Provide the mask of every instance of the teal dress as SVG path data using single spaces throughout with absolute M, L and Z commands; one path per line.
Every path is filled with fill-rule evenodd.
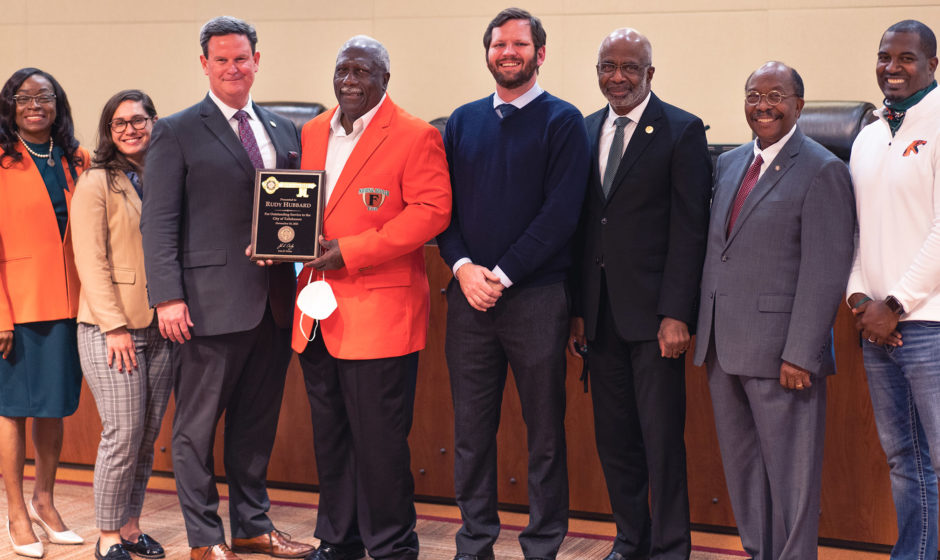
M 82 375 L 78 353 L 75 319 L 14 324 L 14 348 L 6 360 L 0 358 L 0 417 L 65 417 L 74 413 L 79 403 Z M 64 238 L 68 225 L 68 208 L 64 191 L 69 187 L 64 173 L 75 174 L 73 169 L 62 169 L 63 150 L 56 145 L 52 155 L 57 165 L 49 167 L 46 158 L 32 157 L 41 175 L 57 218 L 60 238 Z M 48 151 L 48 144 L 28 144 L 31 150 L 41 153 Z

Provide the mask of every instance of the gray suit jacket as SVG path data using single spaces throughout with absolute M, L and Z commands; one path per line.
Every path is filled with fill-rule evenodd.
M 843 295 L 853 256 L 855 220 L 854 194 L 846 165 L 818 143 L 805 136 L 798 128 L 771 164 L 748 197 L 729 236 L 726 232 L 731 208 L 746 171 L 753 159 L 753 142 L 719 156 L 716 167 L 711 216 L 703 276 L 694 363 L 702 365 L 712 336 L 722 369 L 736 375 L 778 378 L 782 359 L 820 376 L 834 373 L 831 328 Z
M 288 264 L 262 268 L 251 262 L 244 252 L 250 241 L 255 170 L 238 137 L 208 94 L 200 103 L 156 122 L 147 156 L 141 222 L 149 301 L 152 306 L 173 299 L 185 299 L 194 325 L 193 332 L 200 336 L 224 334 L 249 330 L 259 324 L 269 302 L 275 320 L 279 326 L 288 327 L 291 322 L 295 281 L 293 267 Z M 276 149 L 276 168 L 298 168 L 300 159 L 299 135 L 292 122 L 254 104 L 254 108 Z

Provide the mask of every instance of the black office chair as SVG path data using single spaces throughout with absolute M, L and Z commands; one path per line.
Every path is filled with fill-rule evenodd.
M 869 102 L 847 101 L 806 101 L 798 122 L 799 126 L 803 133 L 820 143 L 844 161 L 848 161 L 854 140 L 863 127 L 877 119 L 873 113 L 875 106 Z

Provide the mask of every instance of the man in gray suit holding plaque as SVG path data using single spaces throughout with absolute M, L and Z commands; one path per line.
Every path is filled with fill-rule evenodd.
M 726 481 L 744 550 L 755 559 L 816 559 L 826 403 L 826 376 L 834 373 L 831 328 L 842 299 L 852 260 L 855 208 L 851 180 L 845 163 L 802 133 L 796 123 L 804 103 L 802 80 L 796 71 L 778 62 L 768 62 L 755 71 L 746 82 L 744 114 L 757 139 L 718 157 L 697 330 L 695 364 L 706 363 Z
M 174 472 L 192 560 L 237 560 L 236 552 L 262 553 L 281 558 L 302 558 L 315 549 L 276 529 L 268 515 L 270 503 L 266 487 L 266 474 L 274 442 L 290 352 L 289 344 L 295 282 L 292 266 L 284 264 L 260 268 L 244 254 L 251 235 L 253 188 L 257 169 L 297 168 L 301 144 L 293 123 L 255 104 L 249 94 L 260 59 L 254 26 L 226 15 L 207 21 L 200 33 L 201 63 L 209 83 L 209 93 L 197 104 L 156 122 L 146 161 L 141 223 L 149 303 L 155 307 L 160 334 L 174 342 L 180 368 L 174 384 L 175 405 L 172 447 Z M 216 428 L 224 412 L 224 466 L 230 494 L 229 504 L 232 549 L 226 545 L 215 480 L 213 452 Z

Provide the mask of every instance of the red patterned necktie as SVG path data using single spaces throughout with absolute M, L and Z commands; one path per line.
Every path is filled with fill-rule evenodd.
M 728 223 L 727 234 L 730 235 L 736 220 L 748 196 L 751 192 L 756 184 L 760 173 L 760 169 L 763 162 L 761 155 L 758 154 L 747 171 L 734 201 L 730 218 Z
M 238 122 L 238 132 L 240 140 L 248 155 L 255 169 L 260 169 L 264 168 L 263 160 L 257 143 L 248 121 L 249 117 L 247 111 L 240 110 L 235 113 L 234 117 Z

